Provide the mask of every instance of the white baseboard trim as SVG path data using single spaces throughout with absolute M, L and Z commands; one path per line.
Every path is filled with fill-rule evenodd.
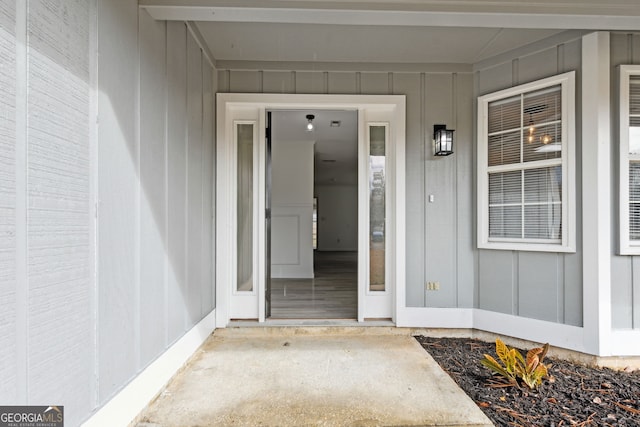
M 611 336 L 611 355 L 620 356 L 640 356 L 640 330 L 613 330 Z
M 162 389 L 172 377 L 194 353 L 215 329 L 215 309 L 204 318 L 170 347 L 160 356 L 135 377 L 130 383 L 103 406 L 82 425 L 85 427 L 124 426 L 128 426 Z
M 398 309 L 396 319 L 396 325 L 402 327 L 473 329 L 540 343 L 548 343 L 554 346 L 585 353 L 589 353 L 585 347 L 584 328 L 517 316 L 476 309 L 405 307 Z M 640 338 L 640 332 L 636 336 Z M 636 339 L 637 343 L 640 339 Z
M 439 308 L 409 307 L 404 307 L 399 310 L 396 317 L 396 325 L 400 327 L 440 328 L 473 329 L 473 309 Z
M 554 346 L 586 353 L 585 346 L 584 328 L 517 316 L 483 310 L 478 309 L 474 309 L 473 322 L 474 328 L 480 330 L 494 333 L 539 343 L 548 343 Z

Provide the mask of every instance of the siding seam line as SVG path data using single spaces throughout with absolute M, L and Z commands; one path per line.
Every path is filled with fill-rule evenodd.
M 163 233 L 164 241 L 168 243 L 164 258 L 164 314 L 164 348 L 168 348 L 170 343 L 169 306 L 169 260 L 170 256 L 169 241 L 169 143 L 169 29 L 168 22 L 164 21 L 164 32 L 165 38 L 164 42 L 165 50 L 164 91 L 164 166 L 165 170 L 164 179 L 164 202 L 165 220 Z
M 28 89 L 28 9 L 28 1 L 16 1 L 16 45 L 16 104 L 15 108 L 16 120 L 15 176 L 16 196 L 15 204 L 16 226 L 15 236 L 16 242 L 16 372 L 17 385 L 16 396 L 19 403 L 29 404 L 28 396 L 29 320 L 28 244 L 28 107 L 27 103 Z
M 420 92 L 421 96 L 420 103 L 420 133 L 423 137 L 423 139 L 427 139 L 426 134 L 426 99 L 427 95 L 426 86 L 426 73 L 422 72 L 420 75 Z M 427 215 L 427 198 L 423 196 L 422 211 L 423 233 L 421 245 L 423 249 L 421 252 L 423 257 L 426 258 L 426 254 L 427 230 L 427 224 L 428 220 Z M 426 179 L 427 175 L 426 171 L 427 159 L 430 145 L 425 140 L 422 146 L 423 155 L 421 173 L 421 179 L 424 193 L 427 187 Z M 421 264 L 422 266 L 421 283 L 419 284 L 422 296 L 422 306 L 427 307 L 427 293 L 425 289 L 427 274 L 427 264 L 426 259 Z
M 91 73 L 91 107 L 93 111 L 90 118 L 91 145 L 90 149 L 91 155 L 91 189 L 92 193 L 91 202 L 93 211 L 92 222 L 92 237 L 93 250 L 91 262 L 92 271 L 91 275 L 93 296 L 92 301 L 93 305 L 91 309 L 93 318 L 92 332 L 93 348 L 92 362 L 91 403 L 91 410 L 97 409 L 100 404 L 100 386 L 99 329 L 99 265 L 98 261 L 99 251 L 99 190 L 99 152 L 98 148 L 99 122 L 99 62 L 98 53 L 99 31 L 99 14 L 98 0 L 92 0 L 93 13 L 91 27 L 90 53 Z
M 134 140 L 136 144 L 135 149 L 136 156 L 135 163 L 136 174 L 138 178 L 135 184 L 135 205 L 134 220 L 136 232 L 134 238 L 134 270 L 134 306 L 134 339 L 135 373 L 139 372 L 143 366 L 141 358 L 141 290 L 141 208 L 141 198 L 142 194 L 141 187 L 141 107 L 141 64 L 140 9 L 136 8 L 137 19 L 136 20 L 136 47 L 137 61 L 134 62 L 136 69 L 134 107 L 135 114 L 134 129 Z

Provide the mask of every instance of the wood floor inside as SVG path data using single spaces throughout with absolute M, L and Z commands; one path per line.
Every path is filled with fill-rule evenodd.
M 355 319 L 357 315 L 357 252 L 324 252 L 314 251 L 314 279 L 271 279 L 271 301 L 272 305 L 271 314 L 271 319 Z

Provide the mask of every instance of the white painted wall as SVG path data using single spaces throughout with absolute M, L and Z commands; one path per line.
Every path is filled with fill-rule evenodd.
M 318 199 L 318 251 L 357 251 L 358 245 L 358 186 L 337 186 L 315 186 L 315 194 Z
M 313 278 L 312 216 L 313 210 L 314 141 L 280 141 L 274 131 L 272 147 L 272 224 L 271 233 L 272 243 L 271 264 L 272 278 Z

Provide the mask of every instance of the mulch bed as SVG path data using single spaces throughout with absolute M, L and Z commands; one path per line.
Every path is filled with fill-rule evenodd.
M 479 363 L 485 353 L 496 357 L 494 344 L 471 339 L 417 337 L 418 341 L 497 426 L 640 426 L 640 371 L 629 372 L 587 367 L 570 362 L 552 358 L 545 359 L 550 375 L 536 391 L 515 387 L 496 387 L 490 371 Z M 520 351 L 524 356 L 527 351 Z

